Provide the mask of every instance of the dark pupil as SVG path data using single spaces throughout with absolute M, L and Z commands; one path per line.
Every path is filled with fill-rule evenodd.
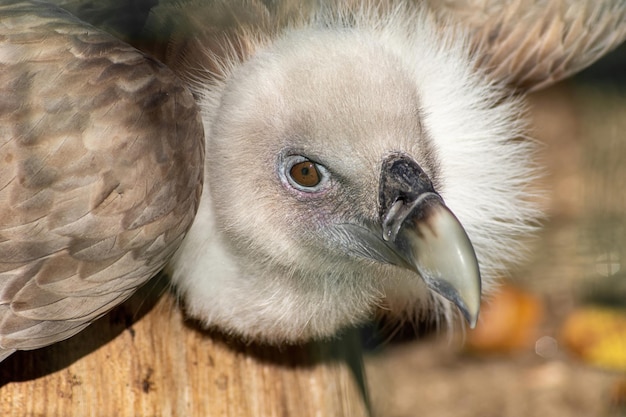
M 301 170 L 301 174 L 304 176 L 308 176 L 310 171 L 308 167 L 303 167 Z

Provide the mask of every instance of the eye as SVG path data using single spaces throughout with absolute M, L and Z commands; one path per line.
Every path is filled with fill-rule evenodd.
M 320 183 L 321 177 L 315 163 L 307 160 L 294 164 L 289 171 L 289 174 L 292 180 L 302 187 L 314 187 Z
M 330 176 L 325 167 L 303 156 L 297 155 L 289 155 L 284 158 L 282 162 L 282 178 L 292 187 L 300 191 L 311 193 L 320 191 L 328 182 Z

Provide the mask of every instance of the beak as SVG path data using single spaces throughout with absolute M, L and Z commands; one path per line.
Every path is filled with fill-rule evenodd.
M 444 203 L 442 198 L 435 192 L 429 178 L 414 160 L 404 154 L 392 154 L 383 162 L 379 195 L 383 240 L 394 255 L 386 257 L 389 262 L 416 271 L 423 279 L 429 288 L 454 303 L 464 315 L 471 328 L 475 327 L 479 313 L 481 293 L 481 278 L 477 259 L 472 245 L 460 222 Z
M 404 266 L 419 273 L 429 288 L 451 301 L 460 309 L 472 329 L 475 327 L 479 314 L 481 291 L 481 279 L 477 259 L 472 244 L 460 223 L 437 194 L 429 193 L 407 205 L 402 201 L 395 202 L 383 224 L 383 237 L 404 261 Z

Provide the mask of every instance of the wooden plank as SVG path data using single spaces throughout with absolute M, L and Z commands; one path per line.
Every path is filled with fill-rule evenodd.
M 220 335 L 203 331 L 195 323 L 186 321 L 163 279 L 150 283 L 128 301 L 75 337 L 47 348 L 29 352 L 18 352 L 0 364 L 0 416 L 91 416 L 95 417 L 126 416 L 362 416 L 368 415 L 361 355 L 358 338 L 353 333 L 331 342 L 278 348 L 243 344 Z

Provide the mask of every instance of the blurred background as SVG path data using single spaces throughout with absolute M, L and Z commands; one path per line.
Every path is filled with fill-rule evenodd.
M 545 167 L 544 183 L 546 216 L 543 229 L 528 246 L 529 252 L 526 261 L 503 279 L 504 285 L 500 293 L 483 307 L 479 326 L 462 337 L 453 336 L 444 330 L 432 332 L 422 338 L 398 337 L 369 351 L 365 361 L 374 409 L 382 416 L 403 417 L 424 415 L 465 417 L 578 416 L 626 416 L 626 47 L 622 46 L 576 77 L 529 97 L 533 137 L 540 142 L 540 157 Z

